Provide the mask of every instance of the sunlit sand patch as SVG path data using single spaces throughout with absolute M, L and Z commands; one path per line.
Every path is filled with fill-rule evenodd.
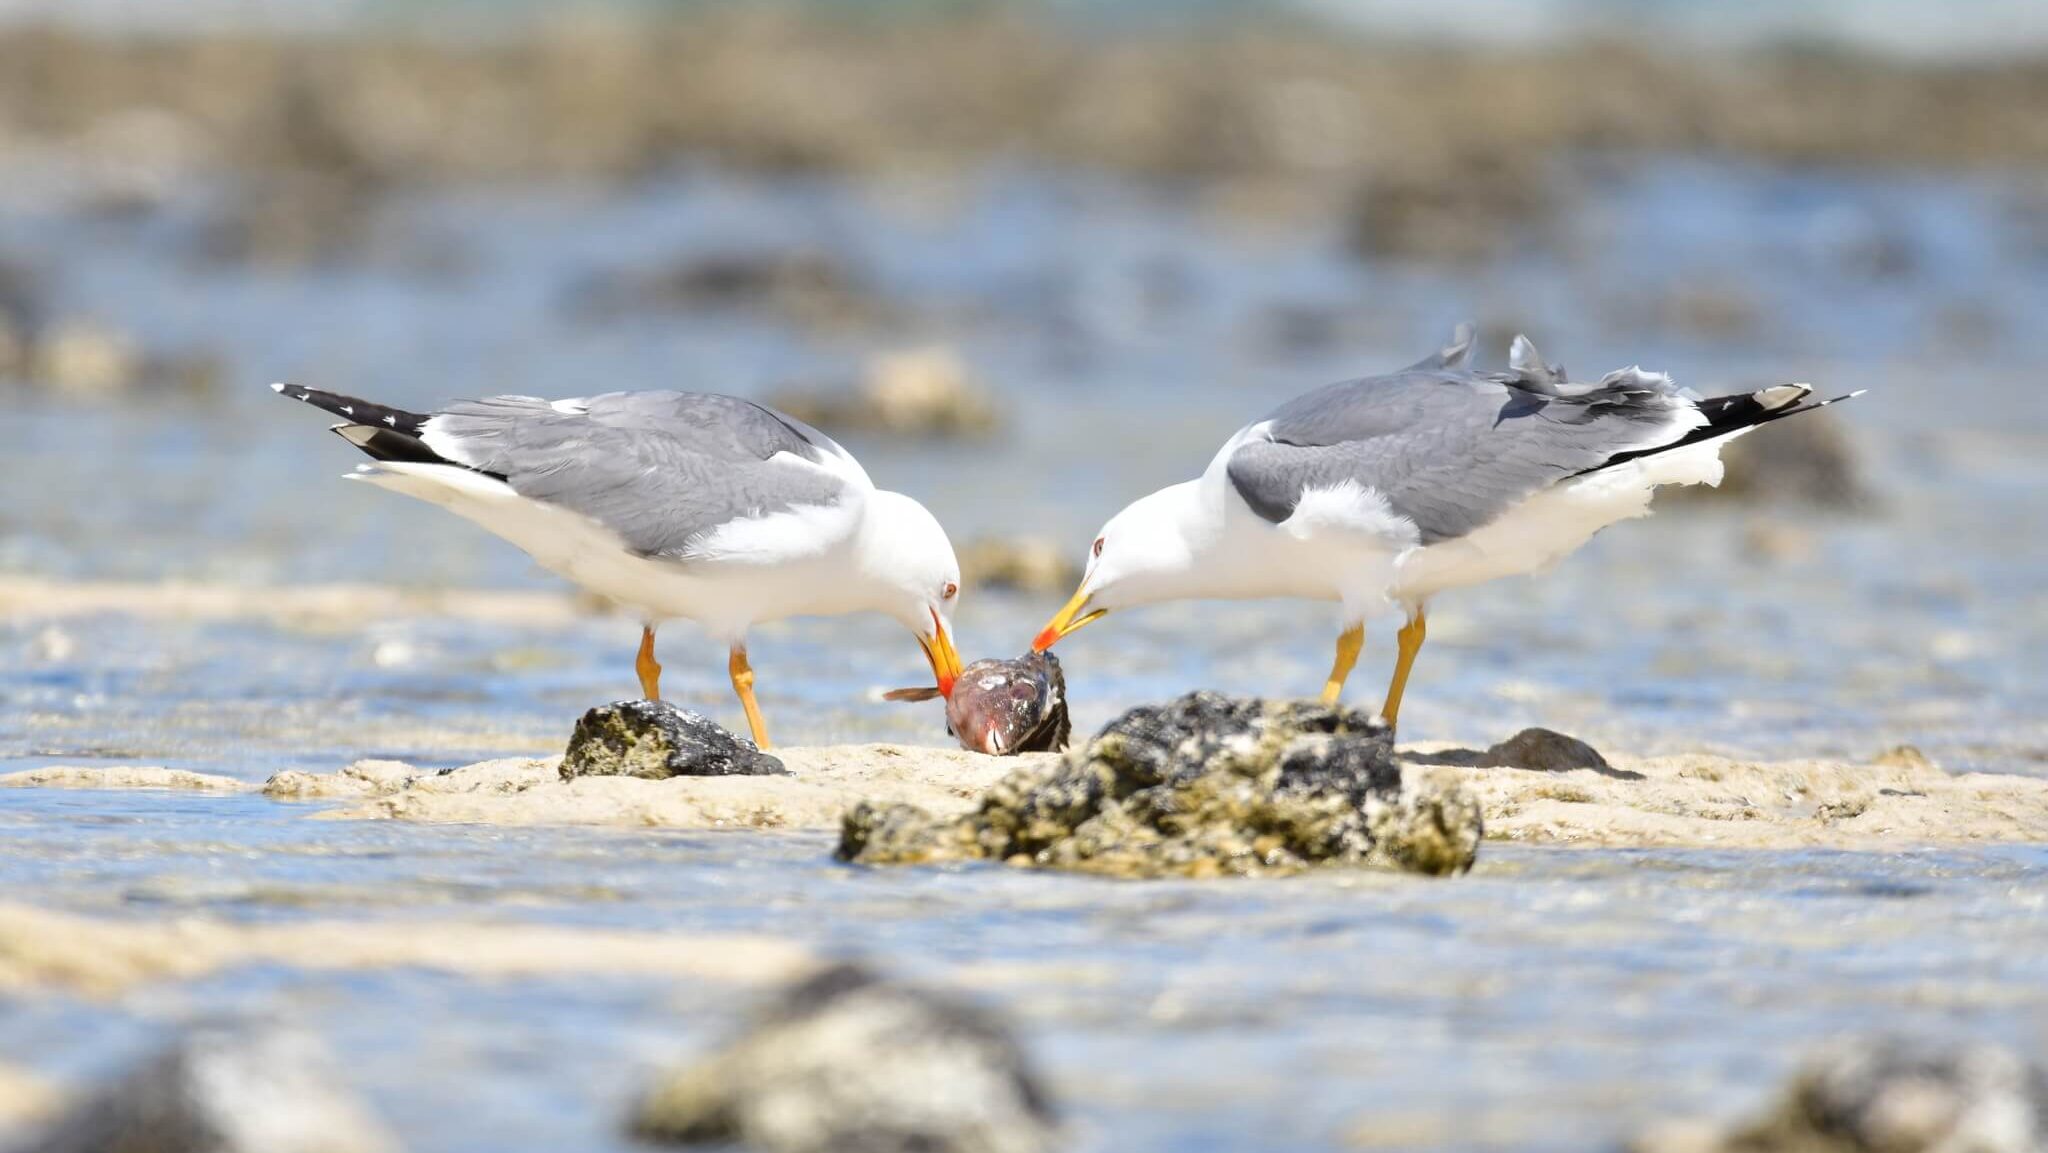
M 349 921 L 249 925 L 197 917 L 145 922 L 101 919 L 15 904 L 0 906 L 0 992 L 56 987 L 89 997 L 109 997 L 146 982 L 188 980 L 241 965 L 267 963 L 317 970 L 420 968 L 484 979 L 510 979 L 588 973 L 754 984 L 786 980 L 811 968 L 815 959 L 806 947 L 776 938 L 736 934 L 656 933 L 456 922 L 396 923 Z

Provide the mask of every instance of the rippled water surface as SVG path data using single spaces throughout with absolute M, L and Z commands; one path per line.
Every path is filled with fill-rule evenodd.
M 1794 174 L 1677 162 L 1601 170 L 1560 235 L 1473 270 L 1355 264 L 1323 225 L 1238 215 L 1192 197 L 1018 170 L 945 185 L 739 182 L 691 173 L 623 192 L 436 193 L 390 204 L 357 254 L 314 268 L 217 267 L 191 255 L 204 192 L 139 221 L 60 213 L 26 181 L 0 195 L 0 248 L 47 272 L 62 310 L 104 318 L 153 347 L 212 349 L 226 366 L 215 398 L 80 402 L 10 393 L 0 428 L 0 569 L 63 578 L 552 587 L 515 552 L 428 508 L 339 481 L 351 455 L 314 414 L 261 387 L 282 378 L 414 404 L 479 393 L 689 386 L 756 394 L 848 377 L 866 354 L 930 340 L 955 346 L 1004 407 L 1006 430 L 988 445 L 845 438 L 880 483 L 924 497 L 959 539 L 1027 532 L 1081 545 L 1123 499 L 1194 473 L 1235 426 L 1305 387 L 1414 360 L 1462 316 L 1481 320 L 1494 361 L 1515 326 L 1582 373 L 1640 361 L 1709 392 L 1783 378 L 1872 394 L 1839 410 L 1873 498 L 1859 511 L 1694 501 L 1609 532 L 1553 574 L 1444 598 L 1402 716 L 1407 736 L 1483 743 L 1540 722 L 1619 750 L 1862 757 L 1912 742 L 1952 769 L 2048 772 L 2048 562 L 2039 497 L 2048 474 L 2048 393 L 2024 366 L 2048 302 L 2048 255 L 2025 237 L 2021 181 Z M 13 898 L 97 915 L 496 920 L 783 935 L 968 989 L 1011 1012 L 1096 1149 L 1588 1148 L 1662 1114 L 1747 1104 L 1812 1040 L 1876 1026 L 1971 1032 L 2039 1049 L 2048 1015 L 2048 854 L 2040 846 L 1889 854 L 1558 851 L 1490 844 L 1470 879 L 1316 878 L 1266 884 L 1116 884 L 990 869 L 870 873 L 831 865 L 824 837 L 429 828 L 309 820 L 310 809 L 242 796 L 0 791 L 0 888 Z M 581 708 L 628 693 L 635 624 L 604 615 L 556 620 L 44 617 L 31 604 L 0 618 L 0 769 L 56 763 L 164 763 L 250 779 L 376 755 L 435 765 L 558 748 Z M 619 1105 L 654 1065 L 706 1043 L 731 1023 L 732 992 L 636 978 L 478 981 L 407 971 L 332 974 L 258 965 L 102 1005 L 50 994 L 0 1000 L 0 1058 L 74 1080 L 107 1068 L 191 1014 L 263 1003 L 316 1021 L 417 1150 L 612 1148 Z M 1320 684 L 1334 623 L 1321 605 L 1174 606 L 1125 614 L 1062 645 L 1080 729 L 1186 687 L 1297 694 Z M 858 619 L 768 625 L 752 642 L 764 708 L 783 741 L 941 740 L 937 708 L 881 704 L 872 690 L 916 681 L 922 659 L 891 623 Z M 698 250 L 824 250 L 854 268 L 889 320 L 825 329 L 755 312 L 592 317 L 572 305 L 590 277 Z M 1056 602 L 971 589 L 959 620 L 968 656 L 1018 651 Z M 670 693 L 737 724 L 716 647 L 683 624 L 662 635 Z M 1675 296 L 1708 291 L 1740 299 L 1739 338 L 1673 321 Z M 1352 693 L 1375 697 L 1392 640 L 1380 631 Z

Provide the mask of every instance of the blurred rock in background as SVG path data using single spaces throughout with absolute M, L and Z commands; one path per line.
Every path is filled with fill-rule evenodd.
M 631 1125 L 637 1136 L 664 1143 L 736 1145 L 761 1153 L 1043 1153 L 1057 1147 L 1056 1112 L 1025 1051 L 1004 1022 L 961 998 L 889 980 L 861 966 L 841 963 L 796 984 L 760 1011 L 742 1032 L 715 1054 L 663 1076 L 637 1106 Z

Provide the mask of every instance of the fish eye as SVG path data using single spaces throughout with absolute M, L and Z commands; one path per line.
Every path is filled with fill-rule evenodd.
M 959 591 L 958 583 L 949 581 L 942 587 L 941 600 L 951 600 L 957 596 Z
M 1099 558 L 1103 550 L 1105 538 L 1099 536 L 1094 541 L 1092 547 L 1092 557 Z

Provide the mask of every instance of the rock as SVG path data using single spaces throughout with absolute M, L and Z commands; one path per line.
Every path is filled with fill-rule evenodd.
M 940 346 L 886 353 L 871 360 L 857 388 L 783 392 L 769 399 L 772 405 L 800 419 L 831 430 L 856 429 L 902 436 L 971 438 L 991 435 L 1001 424 L 996 408 L 984 389 L 973 382 L 957 353 Z
M 1688 283 L 1674 287 L 1666 293 L 1649 301 L 1657 320 L 1666 328 L 1703 340 L 1719 342 L 1736 342 L 1754 339 L 1763 325 L 1764 309 L 1752 295 L 1741 288 L 1730 284 Z
M 1933 770 L 1938 768 L 1935 762 L 1918 747 L 1910 744 L 1901 744 L 1892 747 L 1881 753 L 1873 760 L 1873 764 L 1880 766 L 1922 770 Z
M 1721 453 L 1725 475 L 1719 487 L 1696 486 L 1662 489 L 1658 499 L 1703 500 L 1788 501 L 1847 511 L 1870 506 L 1874 499 L 1863 480 L 1855 446 L 1842 426 L 1838 408 L 1826 414 L 1795 417 L 1760 428 L 1728 443 Z
M 91 319 L 65 318 L 38 329 L 27 328 L 0 314 L 0 378 L 13 377 L 73 399 L 101 400 L 146 386 L 200 398 L 216 390 L 225 369 L 219 357 L 204 351 L 145 353 L 129 334 Z
M 193 256 L 205 265 L 294 269 L 333 264 L 360 257 L 374 248 L 377 190 L 365 183 L 324 173 L 275 175 L 245 181 L 218 198 L 195 228 L 189 244 Z
M 77 397 L 102 397 L 130 389 L 142 375 L 142 353 L 126 334 L 90 320 L 67 320 L 56 325 L 36 337 L 29 374 L 32 380 L 55 392 Z
M 976 589 L 1002 589 L 1064 596 L 1078 585 L 1083 575 L 1083 568 L 1064 545 L 1046 538 L 1026 536 L 1022 537 L 985 537 L 968 542 L 958 551 L 963 580 Z
M 197 1028 L 164 1051 L 107 1086 L 89 1094 L 15 1152 L 22 1153 L 388 1153 L 398 1144 L 346 1088 L 323 1047 L 309 1035 L 269 1025 L 214 1025 Z
M 642 1138 L 663 1142 L 736 1144 L 761 1153 L 1037 1153 L 1055 1148 L 1055 1113 L 1020 1045 L 1003 1024 L 972 1004 L 945 995 L 887 981 L 856 965 L 837 965 L 795 985 L 758 1015 L 744 1032 L 711 1058 L 664 1076 L 637 1107 L 631 1127 Z
M 1399 164 L 1382 165 L 1359 185 L 1349 220 L 1350 247 L 1357 256 L 1369 259 L 1389 258 L 1476 261 L 1489 257 L 1517 239 L 1534 235 L 1554 214 L 1559 196 L 1546 161 L 1522 154 L 1488 151 L 1464 155 L 1408 156 Z
M 1523 730 L 1485 750 L 1478 762 L 1479 767 L 1494 768 L 1507 767 L 1539 772 L 1567 772 L 1581 768 L 1612 773 L 1611 766 L 1601 754 L 1583 741 L 1545 728 L 1531 727 Z
M 1131 877 L 1285 874 L 1325 865 L 1379 865 L 1438 875 L 1465 871 L 1475 858 L 1482 831 L 1479 806 L 1466 792 L 1422 771 L 1405 771 L 1392 757 L 1390 732 L 1367 714 L 1303 702 L 1272 702 L 1195 692 L 1164 705 L 1135 708 L 1105 727 L 1086 747 L 1060 760 L 1022 766 L 992 787 L 975 810 L 960 818 L 935 819 L 907 805 L 859 805 L 844 819 L 839 857 L 864 865 L 983 859 Z
M 2048 1072 L 2006 1049 L 1985 1043 L 1935 1043 L 1892 1036 L 1841 1041 L 1816 1054 L 1795 1076 L 1776 1104 L 1755 1120 L 1725 1128 L 1688 1126 L 1656 1130 L 1631 1143 L 1636 1153 L 2039 1153 L 2048 1148 Z
M 585 282 L 571 299 L 572 308 L 585 315 L 604 318 L 656 311 L 702 311 L 757 312 L 815 329 L 846 329 L 875 326 L 889 319 L 889 313 L 861 276 L 838 257 L 822 252 L 737 251 L 711 254 L 691 253 L 653 268 L 606 273 Z
M 780 761 L 759 751 L 751 741 L 734 735 L 707 718 L 666 701 L 629 700 L 592 708 L 578 721 L 559 771 L 563 781 L 585 776 L 626 776 L 657 780 L 680 776 L 774 775 L 787 772 Z

